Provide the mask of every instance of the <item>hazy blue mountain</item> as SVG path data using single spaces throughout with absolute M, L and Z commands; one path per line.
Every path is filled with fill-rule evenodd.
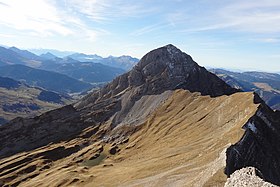
M 102 57 L 95 54 L 93 55 L 89 55 L 82 53 L 74 53 L 74 54 L 67 56 L 69 57 L 76 60 L 83 62 L 100 62 L 98 61 L 103 59 Z
M 107 82 L 112 80 L 116 77 L 126 72 L 125 71 L 125 70 L 108 66 L 98 63 L 86 62 L 72 63 L 68 62 L 70 63 L 59 63 L 54 66 L 55 65 L 50 65 L 47 67 L 43 67 L 46 69 L 64 74 L 74 78 L 80 80 L 91 83 Z
M 11 50 L 15 52 L 21 56 L 22 57 L 26 59 L 33 60 L 37 60 L 39 61 L 43 59 L 41 57 L 36 55 L 37 54 L 32 53 L 27 50 L 22 50 L 15 47 L 10 47 L 9 50 Z
M 94 55 L 88 54 L 79 53 L 67 51 L 62 51 L 51 49 L 38 49 L 22 50 L 15 47 L 10 47 L 12 48 L 7 49 L 3 47 L 4 49 L 9 50 L 14 52 L 13 54 L 7 55 L 8 51 L 6 51 L 4 55 L 17 57 L 19 59 L 9 60 L 5 60 L 13 62 L 12 64 L 22 64 L 27 65 L 33 67 L 39 67 L 43 66 L 43 63 L 51 64 L 49 60 L 55 61 L 61 63 L 67 63 L 76 61 L 77 62 L 89 62 L 100 63 L 109 66 L 123 69 L 127 71 L 131 69 L 139 60 L 139 59 L 124 55 L 119 57 L 110 56 L 105 58 L 95 54 Z M 5 61 L 1 60 L 1 49 L 0 51 L 0 64 L 1 66 L 1 61 L 7 64 Z
M 271 108 L 275 109 L 280 110 L 280 75 L 275 73 L 259 72 L 253 72 L 255 71 L 247 72 L 234 72 L 221 69 L 211 69 L 209 70 L 217 75 L 227 83 L 233 87 L 236 88 L 241 89 L 245 91 L 254 91 L 258 93 L 262 98 Z
M 70 51 L 63 51 L 52 49 L 27 49 L 33 53 L 36 53 L 34 54 L 39 55 L 44 54 L 49 52 L 58 57 L 61 58 L 68 56 L 76 52 Z
M 49 52 L 42 54 L 39 56 L 45 60 L 56 60 L 58 57 L 53 54 Z
M 0 48 L 0 66 L 20 64 L 35 68 L 39 68 L 43 70 L 52 71 L 63 74 L 76 79 L 90 83 L 100 83 L 107 82 L 113 80 L 117 76 L 132 68 L 137 61 L 138 63 L 138 59 L 127 56 L 115 57 L 111 56 L 107 58 L 103 58 L 97 55 L 88 55 L 81 53 L 72 53 L 72 54 L 62 58 L 53 54 L 53 51 L 58 52 L 55 50 L 45 50 L 50 52 L 45 53 L 38 56 L 26 50 L 22 50 L 15 47 L 12 47 L 8 49 L 3 47 L 4 48 Z M 43 84 L 39 80 L 40 86 L 37 82 L 36 77 L 31 78 L 27 77 L 32 75 L 22 72 L 19 73 L 25 75 L 25 77 L 21 77 L 21 79 L 27 80 L 27 82 L 33 85 L 45 87 L 46 89 L 50 90 L 49 84 L 47 85 Z M 63 92 L 67 92 L 86 91 L 83 89 L 72 89 L 68 90 L 69 91 L 64 90 Z M 52 90 L 58 91 L 59 86 L 53 86 L 51 89 Z M 16 78 L 21 75 L 12 75 Z M 33 82 L 28 81 L 32 79 Z M 68 52 L 64 53 L 68 55 Z M 80 82 L 84 84 L 84 82 Z
M 102 57 L 95 54 L 96 55 L 89 55 L 81 53 L 74 53 L 74 54 L 67 56 L 69 57 L 82 62 L 91 62 L 100 63 L 109 66 L 126 70 L 126 71 L 132 69 L 132 68 L 135 64 L 139 62 L 139 59 L 131 57 L 132 56 L 122 56 L 118 57 L 110 56 L 106 58 L 102 58 Z
M 17 53 L 9 49 L 2 47 L 0 47 L 0 61 L 3 62 L 1 63 L 6 65 L 13 64 L 25 64 L 24 60 L 25 61 L 26 59 L 21 56 Z
M 40 57 L 36 56 L 36 55 L 29 52 L 25 50 L 21 50 L 14 47 L 7 49 L 9 48 L 0 47 L 0 65 L 10 65 L 19 64 L 26 65 L 32 67 L 39 67 L 41 64 L 42 63 Z
M 32 86 L 36 86 L 44 88 L 47 90 L 49 90 L 61 93 L 67 93 L 82 92 L 84 91 L 92 88 L 92 85 L 88 83 L 83 82 L 62 74 L 55 72 L 47 71 L 33 68 L 22 65 L 11 65 L 7 66 L 4 66 L 0 68 L 0 76 L 9 77 L 14 79 L 17 80 L 23 81 Z
M 131 57 L 132 56 L 128 56 L 122 55 L 124 56 L 116 57 L 110 56 L 106 58 L 103 59 L 101 63 L 105 65 L 107 65 L 109 66 L 121 68 L 127 70 L 131 70 L 133 66 L 137 64 L 139 61 L 139 59 Z

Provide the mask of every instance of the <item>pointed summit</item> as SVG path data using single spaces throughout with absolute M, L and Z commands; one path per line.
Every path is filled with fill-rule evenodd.
M 193 71 L 196 67 L 198 67 L 197 63 L 195 63 L 191 57 L 185 53 L 182 52 L 182 51 L 171 44 L 166 45 L 166 46 L 153 50 L 144 56 L 136 66 L 137 71 L 138 70 L 143 69 L 144 75 L 149 73 L 149 76 L 154 76 L 159 73 L 165 71 L 171 77 L 186 76 L 186 73 L 189 72 Z
M 86 97 L 78 104 L 75 106 L 81 106 L 90 105 L 97 101 L 98 101 L 110 98 L 132 89 L 137 89 L 134 94 L 141 98 L 141 95 L 154 94 L 159 94 L 168 90 L 185 89 L 194 92 L 199 92 L 203 95 L 218 96 L 225 95 L 229 95 L 238 91 L 237 89 L 232 88 L 215 75 L 207 71 L 204 67 L 200 67 L 190 56 L 174 46 L 170 44 L 151 51 L 142 57 L 139 63 L 130 71 L 116 78 L 110 83 L 103 88 Z

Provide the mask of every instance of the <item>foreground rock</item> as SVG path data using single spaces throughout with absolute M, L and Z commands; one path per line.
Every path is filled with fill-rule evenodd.
M 274 111 L 267 106 L 257 95 L 255 98 L 262 102 L 261 103 L 255 115 L 250 118 L 243 127 L 245 129 L 245 133 L 243 137 L 235 144 L 229 147 L 227 151 L 227 160 L 226 173 L 228 176 L 236 170 L 240 169 L 244 167 L 252 166 L 260 170 L 265 180 L 275 184 L 280 185 L 280 161 L 279 157 L 280 153 L 280 111 Z
M 277 187 L 277 186 L 267 182 L 263 181 L 258 175 L 262 175 L 260 172 L 253 167 L 246 167 L 248 168 L 243 168 L 239 170 L 237 170 L 232 174 L 230 176 L 227 180 L 225 187 Z

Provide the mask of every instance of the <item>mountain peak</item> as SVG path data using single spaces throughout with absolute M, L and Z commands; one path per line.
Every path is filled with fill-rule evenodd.
M 174 46 L 170 44 L 169 45 L 155 49 L 144 55 L 137 65 L 129 72 L 116 78 L 110 83 L 100 90 L 99 90 L 84 98 L 78 105 L 82 107 L 96 101 L 98 101 L 119 95 L 119 94 L 129 90 L 137 89 L 137 97 L 140 97 L 141 95 L 160 94 L 168 90 L 183 89 L 193 92 L 199 92 L 203 95 L 209 95 L 214 97 L 216 96 L 229 95 L 238 91 L 231 87 L 215 75 L 207 71 L 204 67 L 200 67 L 191 57 Z
M 50 52 L 47 52 L 40 55 L 40 57 L 41 57 L 48 60 L 53 60 L 57 58 L 59 58 Z
M 153 67 L 156 67 L 156 72 L 167 70 L 167 72 L 171 77 L 176 76 L 181 76 L 187 72 L 185 71 L 189 71 L 198 66 L 193 60 L 190 55 L 188 55 L 173 45 L 172 44 L 168 44 L 168 45 L 153 50 L 145 55 L 136 66 L 135 68 L 138 69 L 142 69 L 144 70 L 144 74 L 149 70 L 147 69 L 153 70 Z
M 176 53 L 181 52 L 181 50 L 177 48 L 177 47 L 172 44 L 168 44 L 168 45 L 162 47 L 165 48 L 166 48 L 169 53 Z

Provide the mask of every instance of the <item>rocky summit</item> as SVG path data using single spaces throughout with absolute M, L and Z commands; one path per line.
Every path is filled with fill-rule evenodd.
M 216 76 L 197 64 L 190 56 L 170 44 L 152 51 L 145 55 L 132 70 L 116 78 L 104 87 L 91 93 L 78 102 L 43 114 L 34 118 L 18 118 L 0 127 L 0 185 L 5 186 L 156 186 L 224 186 L 228 177 L 235 171 L 248 166 L 253 166 L 261 172 L 263 179 L 278 185 L 280 166 L 278 160 L 279 112 L 271 110 L 256 94 L 249 92 L 242 92 L 232 88 Z
M 191 57 L 174 46 L 170 44 L 169 45 L 156 49 L 146 54 L 134 68 L 129 72 L 118 77 L 102 89 L 90 95 L 81 101 L 77 106 L 79 108 L 100 100 L 112 97 L 128 89 L 130 90 L 136 88 L 139 95 L 157 94 L 162 93 L 167 90 L 185 89 L 194 92 L 199 92 L 203 95 L 218 96 L 231 94 L 238 91 L 229 86 L 215 75 L 209 72 L 204 68 L 199 66 Z

